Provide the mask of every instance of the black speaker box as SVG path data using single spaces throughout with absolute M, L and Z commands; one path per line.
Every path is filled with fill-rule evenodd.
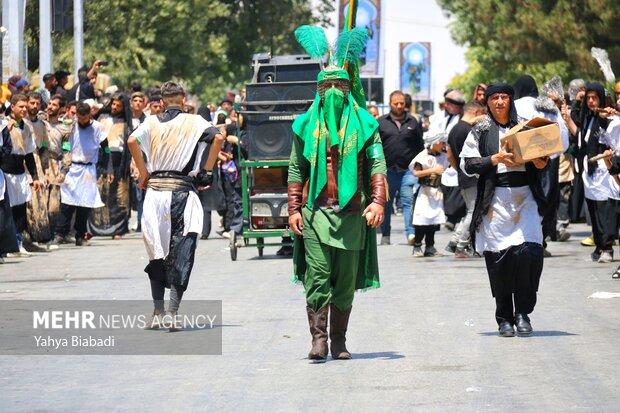
M 269 113 L 244 113 L 245 120 L 248 160 L 273 160 L 288 159 L 290 155 L 292 147 L 293 132 L 291 128 L 292 123 L 299 113 L 287 112 L 273 112 Z
M 275 112 L 301 112 L 306 111 L 315 96 L 316 90 L 316 81 L 294 82 L 260 83 L 246 85 L 246 106 L 248 111 Z
M 287 55 L 285 56 L 275 56 L 268 61 L 255 64 L 255 71 L 253 83 L 295 82 L 306 81 L 316 81 L 317 76 L 321 69 L 321 62 L 306 55 Z

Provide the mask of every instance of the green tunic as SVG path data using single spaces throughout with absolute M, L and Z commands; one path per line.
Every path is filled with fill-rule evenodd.
M 304 226 L 303 237 L 295 236 L 294 253 L 294 282 L 303 282 L 306 293 L 307 305 L 316 310 L 331 302 L 344 312 L 352 305 L 354 290 L 361 290 L 380 287 L 377 256 L 375 229 L 367 226 L 365 217 L 358 213 L 336 212 L 332 209 L 306 206 L 302 207 L 302 214 Z M 375 174 L 387 174 L 379 134 L 375 131 L 372 137 L 368 139 L 362 150 L 364 158 L 363 170 L 356 172 L 364 174 L 364 188 L 357 188 L 361 193 L 361 205 L 367 205 L 370 191 L 370 177 Z M 296 135 L 293 142 L 288 174 L 288 182 L 304 184 L 310 175 L 310 163 L 304 156 L 304 141 Z

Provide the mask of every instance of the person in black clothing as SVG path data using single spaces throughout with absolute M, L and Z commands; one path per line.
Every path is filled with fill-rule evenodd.
M 67 99 L 67 91 L 65 88 L 68 82 L 68 77 L 71 73 L 63 70 L 59 70 L 54 73 L 54 75 L 57 83 L 54 88 L 51 92 L 51 96 L 58 94 L 60 94 L 63 98 Z
M 459 156 L 468 135 L 472 128 L 474 123 L 486 114 L 486 107 L 477 101 L 473 101 L 466 104 L 463 110 L 464 112 L 462 118 L 451 130 L 448 136 L 448 156 L 451 166 L 458 172 L 458 185 L 461 195 L 465 201 L 466 211 L 466 215 L 460 220 L 456 226 L 452 236 L 452 242 L 456 245 L 455 258 L 467 258 L 471 256 L 473 252 L 471 247 L 470 234 L 469 228 L 471 223 L 477 192 L 477 179 L 464 174 L 459 165 L 460 161 Z
M 96 60 L 90 68 L 84 66 L 78 70 L 78 82 L 69 93 L 69 98 L 81 101 L 88 99 L 98 99 L 95 92 L 94 81 L 96 80 L 98 71 L 103 65 L 102 61 Z
M 541 170 L 547 166 L 548 157 L 535 159 L 524 164 L 516 164 L 512 153 L 507 152 L 505 146 L 500 146 L 501 139 L 509 129 L 518 124 L 517 112 L 514 103 L 514 89 L 508 84 L 491 84 L 486 91 L 488 115 L 474 126 L 466 139 L 461 152 L 461 169 L 469 176 L 478 175 L 477 193 L 471 227 L 476 251 L 484 254 L 492 294 L 496 302 L 495 318 L 499 327 L 499 336 L 512 338 L 515 334 L 514 324 L 518 335 L 527 336 L 533 334 L 529 316 L 533 312 L 537 299 L 537 293 L 543 266 L 543 238 L 541 221 L 548 207 L 547 201 L 541 184 Z
M 394 198 L 396 191 L 400 191 L 406 235 L 409 244 L 413 245 L 414 233 L 412 219 L 414 196 L 413 188 L 417 184 L 417 180 L 408 167 L 413 158 L 424 149 L 423 133 L 421 125 L 410 113 L 405 111 L 405 94 L 398 90 L 390 93 L 390 113 L 379 118 L 379 132 L 383 145 L 387 168 L 387 176 L 390 200 Z M 393 210 L 392 202 L 387 202 L 384 221 L 381 227 L 382 235 L 381 245 L 390 245 L 391 217 Z

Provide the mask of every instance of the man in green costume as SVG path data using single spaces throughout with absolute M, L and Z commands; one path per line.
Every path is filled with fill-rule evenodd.
M 294 121 L 293 128 L 295 133 L 288 174 L 288 196 L 289 224 L 296 237 L 294 249 L 294 277 L 303 284 L 306 292 L 307 312 L 312 340 L 312 348 L 308 357 L 312 360 L 325 360 L 328 352 L 328 314 L 330 327 L 329 334 L 331 355 L 335 359 L 351 359 L 345 345 L 347 327 L 355 289 L 379 288 L 375 228 L 382 223 L 386 198 L 386 165 L 375 119 L 357 103 L 350 91 L 351 83 L 348 72 L 336 66 L 329 66 L 318 74 L 318 92 L 309 110 Z

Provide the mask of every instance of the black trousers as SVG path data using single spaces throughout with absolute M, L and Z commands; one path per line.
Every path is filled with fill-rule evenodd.
M 61 203 L 59 221 L 56 230 L 56 234 L 65 237 L 69 235 L 71 222 L 74 214 L 75 214 L 75 219 L 74 226 L 76 239 L 79 238 L 84 238 L 86 231 L 87 221 L 91 208 L 77 206 Z
M 533 311 L 536 303 L 536 296 L 543 267 L 543 248 L 540 244 L 526 242 L 498 252 L 485 251 L 484 256 L 492 292 L 496 302 L 496 320 L 499 326 L 504 320 L 514 324 L 514 313 L 529 314 Z
M 557 225 L 558 209 L 560 201 L 559 167 L 559 158 L 550 159 L 548 168 L 545 169 L 542 175 L 542 186 L 549 205 L 547 212 L 543 218 L 542 224 L 543 234 L 543 241 L 549 236 L 552 241 L 557 241 Z
M 228 232 L 228 231 L 232 230 L 239 235 L 242 232 L 243 224 L 241 190 L 237 183 L 239 182 L 230 182 L 225 176 L 222 181 L 226 204 L 226 209 L 224 213 L 224 230 Z
M 13 218 L 18 235 L 27 230 L 27 207 L 26 203 L 25 203 L 11 207 L 12 213 Z
M 618 227 L 619 223 L 618 216 L 618 201 L 611 199 L 604 201 L 595 201 L 586 198 L 586 202 L 592 224 L 593 237 L 595 242 L 597 251 L 613 251 L 613 245 L 614 241 L 618 236 Z
M 514 324 L 514 314 L 529 314 L 533 312 L 537 299 L 537 295 L 535 290 L 524 290 L 495 297 L 496 303 L 496 311 L 495 315 L 498 325 L 505 321 Z M 514 296 L 514 306 L 513 303 L 513 294 Z
M 414 237 L 414 245 L 420 245 L 424 240 L 426 248 L 433 247 L 435 242 L 434 238 L 435 232 L 439 230 L 439 225 L 424 225 L 422 226 L 418 225 L 414 225 L 415 234 Z
M 572 184 L 572 189 L 570 193 L 568 212 L 570 218 L 570 222 L 582 222 L 583 211 L 584 197 L 584 192 L 583 179 L 580 173 L 575 173 L 575 177 Z

